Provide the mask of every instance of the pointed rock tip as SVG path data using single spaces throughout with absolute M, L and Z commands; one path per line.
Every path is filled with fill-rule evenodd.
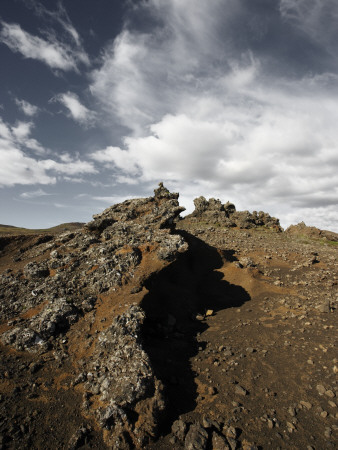
M 179 193 L 172 193 L 164 186 L 163 182 L 160 182 L 157 189 L 154 189 L 154 197 L 158 199 L 163 198 L 174 199 L 178 199 L 179 195 Z

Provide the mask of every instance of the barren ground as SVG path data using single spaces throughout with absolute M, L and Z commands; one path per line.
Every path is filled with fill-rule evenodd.
M 316 449 L 337 448 L 338 423 L 337 294 L 338 272 L 337 247 L 334 243 L 266 231 L 229 229 L 189 223 L 184 220 L 179 222 L 177 228 L 189 244 L 189 250 L 164 269 L 146 253 L 132 280 L 108 295 L 102 295 L 95 308 L 95 320 L 89 314 L 75 324 L 63 337 L 64 355 L 49 351 L 38 353 L 21 352 L 0 343 L 0 449 L 108 448 L 103 439 L 104 435 L 91 419 L 80 413 L 83 400 L 82 384 L 73 384 L 79 361 L 90 353 L 95 336 L 130 304 L 137 303 L 143 307 L 147 317 L 143 331 L 144 348 L 148 353 L 156 375 L 163 383 L 168 406 L 160 419 L 159 438 L 146 448 L 157 449 L 184 448 L 184 442 L 170 430 L 177 419 L 188 425 L 197 422 L 209 433 L 207 448 L 225 448 L 211 443 L 212 431 L 227 435 L 234 448 L 293 449 Z M 16 260 L 20 248 L 25 248 L 35 236 L 16 238 L 1 251 L 0 271 L 19 269 L 30 260 Z M 75 433 L 85 425 L 88 429 L 72 448 Z M 11 325 L 1 319 L 0 326 L 2 332 Z M 37 314 L 32 308 L 28 314 Z

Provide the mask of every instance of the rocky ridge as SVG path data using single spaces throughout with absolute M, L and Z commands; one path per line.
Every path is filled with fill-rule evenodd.
M 212 198 L 207 200 L 202 196 L 194 200 L 195 209 L 192 214 L 186 216 L 185 221 L 198 222 L 203 221 L 208 224 L 220 225 L 226 227 L 236 227 L 242 229 L 248 229 L 252 228 L 263 227 L 277 231 L 283 231 L 280 226 L 279 219 L 272 217 L 267 213 L 254 211 L 251 213 L 248 211 L 236 211 L 235 205 L 229 202 L 222 204 L 220 200 Z
M 234 205 L 202 197 L 195 200 L 195 212 L 181 220 L 179 215 L 184 209 L 178 204 L 178 194 L 171 194 L 161 182 L 153 197 L 126 201 L 108 208 L 79 230 L 56 235 L 0 238 L 1 321 L 0 398 L 0 448 L 42 448 L 48 442 L 48 448 L 132 448 L 177 449 L 334 448 L 337 430 L 337 364 L 334 334 L 337 303 L 337 253 L 335 234 L 314 236 L 306 243 L 295 233 L 282 231 L 278 220 L 265 213 L 236 212 Z
M 178 253 L 186 251 L 187 245 L 182 237 L 170 233 L 175 219 L 184 209 L 177 203 L 178 194 L 172 194 L 161 185 L 155 192 L 155 197 L 127 201 L 109 208 L 97 215 L 80 231 L 61 234 L 54 239 L 34 242 L 15 259 L 23 265 L 18 271 L 7 269 L 2 275 L 1 314 L 8 322 L 3 326 L 2 343 L 13 347 L 18 351 L 28 351 L 41 355 L 51 352 L 60 361 L 72 358 L 79 372 L 74 378 L 72 385 L 82 384 L 84 400 L 82 407 L 83 413 L 91 415 L 102 429 L 106 430 L 105 441 L 116 448 L 129 445 L 143 446 L 154 433 L 157 413 L 165 407 L 161 394 L 161 383 L 155 377 L 148 357 L 143 349 L 140 336 L 141 326 L 145 315 L 136 298 L 131 305 L 125 304 L 124 311 L 117 315 L 110 311 L 111 293 L 133 281 L 135 295 L 141 290 L 144 280 L 176 258 Z M 108 326 L 80 338 L 87 349 L 86 357 L 79 361 L 67 349 L 70 345 L 69 330 L 79 321 L 89 323 L 90 332 L 98 309 L 97 302 L 106 303 L 107 315 L 100 320 L 108 322 Z M 138 422 L 137 418 L 145 405 L 149 411 L 144 421 Z M 90 408 L 94 402 L 100 403 L 100 407 Z

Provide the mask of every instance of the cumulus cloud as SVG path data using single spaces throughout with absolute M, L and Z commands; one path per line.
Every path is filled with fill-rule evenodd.
M 32 117 L 36 115 L 39 111 L 39 109 L 37 106 L 30 103 L 24 100 L 15 99 L 15 102 L 17 106 L 21 109 L 24 114 L 30 117 Z
M 70 117 L 81 125 L 86 127 L 90 126 L 95 122 L 96 113 L 90 110 L 81 103 L 77 95 L 71 92 L 66 92 L 68 93 L 59 94 L 51 100 L 59 102 L 66 107 L 69 112 L 69 117 Z
M 71 177 L 76 175 L 97 173 L 93 163 L 74 158 L 65 162 L 52 159 L 43 159 L 34 157 L 28 153 L 28 149 L 31 148 L 36 151 L 38 149 L 41 154 L 46 153 L 39 143 L 30 137 L 32 123 L 19 123 L 15 126 L 11 127 L 0 118 L 0 157 L 1 161 L 0 170 L 0 187 L 17 185 L 50 184 L 55 184 L 58 176 L 66 175 Z
M 0 42 L 6 45 L 14 52 L 20 53 L 26 58 L 34 59 L 44 63 L 52 69 L 57 69 L 65 71 L 73 70 L 78 72 L 78 65 L 81 63 L 89 65 L 89 58 L 80 44 L 71 45 L 65 40 L 60 40 L 51 30 L 45 31 L 45 38 L 33 35 L 27 31 L 23 30 L 19 24 L 1 21 L 2 28 L 0 34 Z
M 36 139 L 30 137 L 32 130 L 34 127 L 34 122 L 28 122 L 20 121 L 15 124 L 17 125 L 12 126 L 8 129 L 10 134 L 10 140 L 21 147 L 32 150 L 37 154 L 42 155 L 48 153 L 48 150 L 43 147 Z
M 112 168 L 122 176 L 146 182 L 162 180 L 177 188 L 190 203 L 193 195 L 209 194 L 237 202 L 239 208 L 264 209 L 276 215 L 291 217 L 292 211 L 309 210 L 316 222 L 316 208 L 336 205 L 338 196 L 336 178 L 338 133 L 335 121 L 338 112 L 337 77 L 330 70 L 333 60 L 322 52 L 320 64 L 306 57 L 307 51 L 311 54 L 321 45 L 324 49 L 333 31 L 317 32 L 323 24 L 327 9 L 321 0 L 308 2 L 287 0 L 281 1 L 279 10 L 274 5 L 261 9 L 230 0 L 169 2 L 162 0 L 150 0 L 136 5 L 136 14 L 141 12 L 151 18 L 151 29 L 127 26 L 114 42 L 105 49 L 100 68 L 92 72 L 91 90 L 106 110 L 119 118 L 122 124 L 130 128 L 130 135 L 125 137 L 123 147 L 110 146 L 92 153 L 91 158 L 106 168 Z M 285 31 L 284 46 L 269 47 L 276 25 Z M 300 64 L 298 54 L 292 54 L 295 36 L 300 39 L 305 50 Z M 290 67 L 295 67 L 294 73 L 290 76 Z M 256 24 L 263 24 L 264 32 Z M 301 25 L 303 37 L 299 38 Z

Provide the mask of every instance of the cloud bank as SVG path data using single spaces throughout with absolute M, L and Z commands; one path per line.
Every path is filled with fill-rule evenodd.
M 0 187 L 10 187 L 16 185 L 55 184 L 59 177 L 68 176 L 70 181 L 73 176 L 84 174 L 94 174 L 97 172 L 92 163 L 68 156 L 64 157 L 58 157 L 47 152 L 36 140 L 31 138 L 30 135 L 33 124 L 31 123 L 20 122 L 14 126 L 7 125 L 0 117 Z M 44 156 L 48 153 L 54 158 L 43 159 L 32 155 L 30 150 Z
M 144 14 L 151 22 L 151 29 L 127 27 L 104 51 L 100 68 L 92 72 L 91 91 L 108 113 L 118 117 L 122 124 L 130 128 L 131 134 L 125 137 L 123 147 L 112 146 L 91 153 L 92 159 L 128 178 L 136 177 L 142 182 L 164 181 L 178 188 L 191 204 L 191 196 L 210 193 L 237 202 L 240 207 L 267 210 L 279 216 L 300 217 L 323 226 L 331 225 L 338 204 L 337 155 L 338 130 L 336 124 L 338 109 L 337 94 L 338 76 L 330 70 L 335 63 L 329 50 L 334 30 L 323 26 L 328 9 L 322 1 L 298 2 L 288 0 L 266 3 L 262 10 L 256 9 L 252 15 L 248 2 L 227 0 L 170 2 L 162 0 L 150 0 L 135 7 L 134 14 Z M 305 56 L 300 63 L 292 48 L 297 38 L 310 54 L 321 54 L 318 64 Z M 277 24 L 285 35 L 283 45 L 273 48 L 268 47 Z M 334 18 L 338 11 L 336 4 L 330 1 Z M 323 219 L 323 210 L 327 211 L 327 218 Z M 241 33 L 234 30 L 240 25 Z

